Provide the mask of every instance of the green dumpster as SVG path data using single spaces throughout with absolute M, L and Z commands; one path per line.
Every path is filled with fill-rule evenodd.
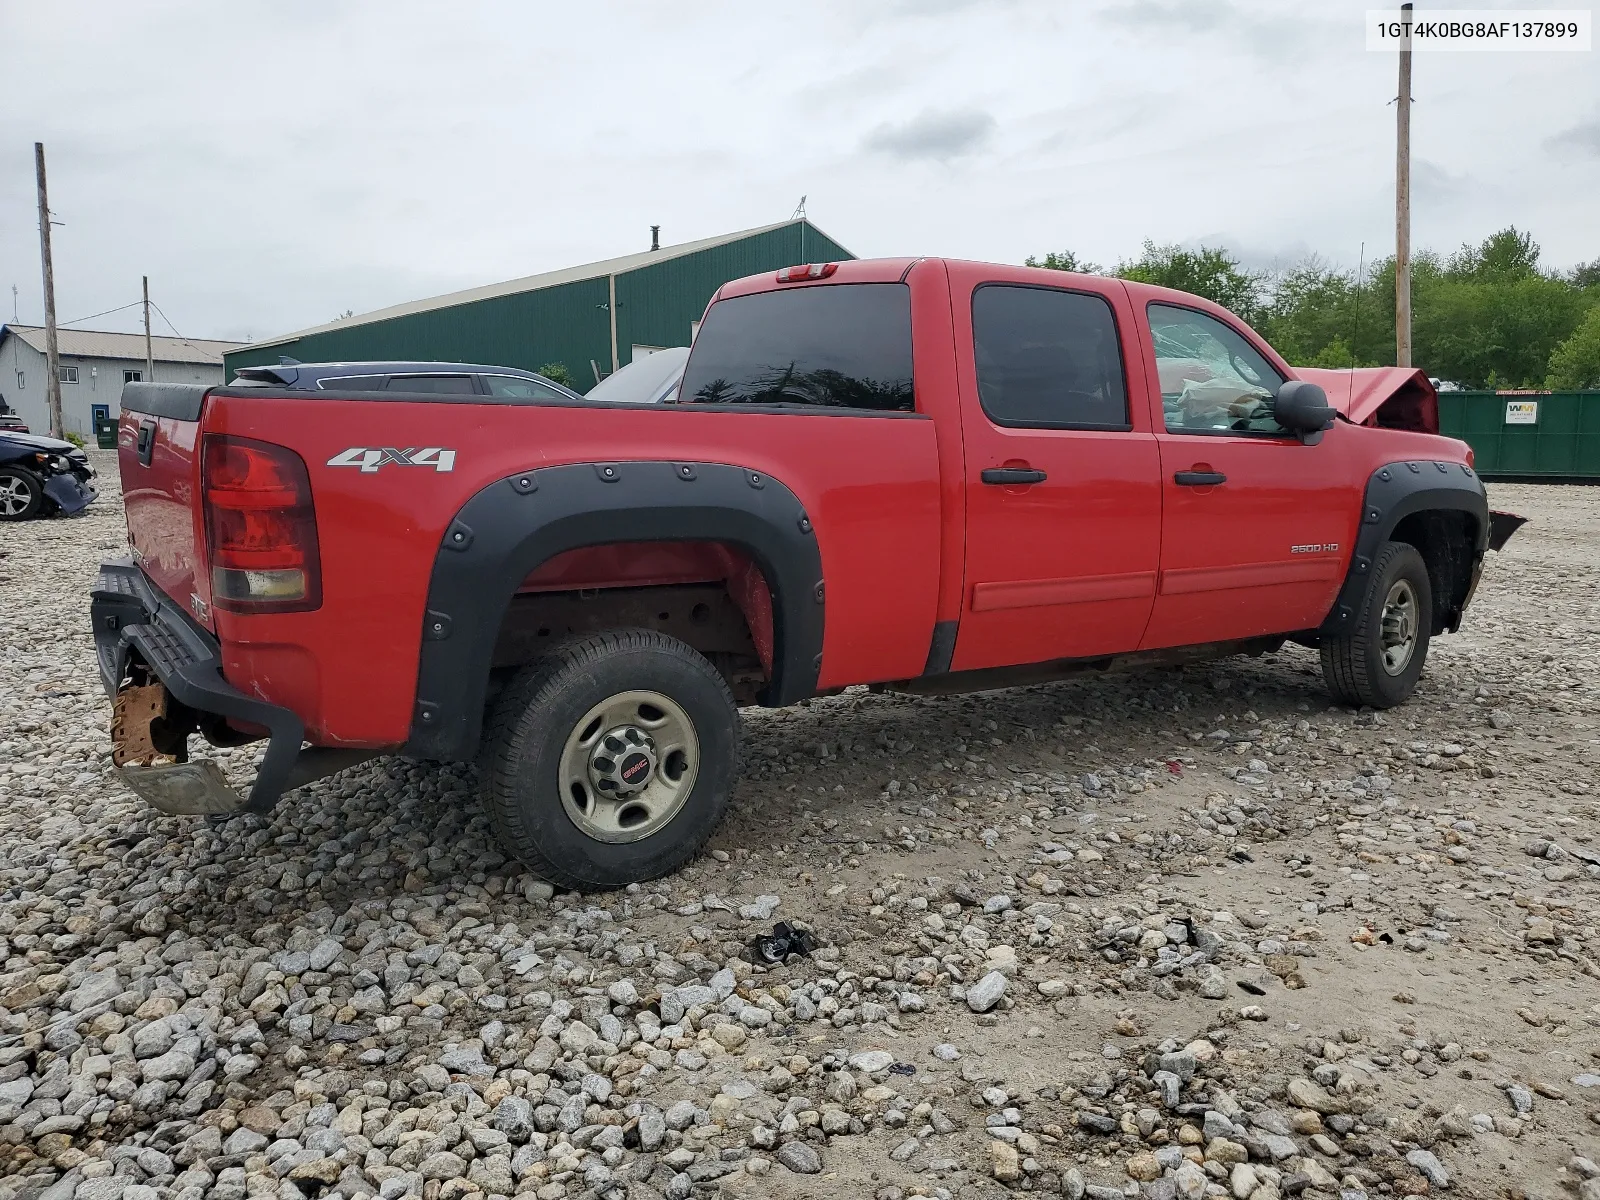
M 106 450 L 115 450 L 117 446 L 117 425 L 115 421 L 108 418 L 96 419 L 94 431 L 98 448 Z
M 1600 481 L 1600 392 L 1449 391 L 1439 393 L 1440 433 L 1466 441 L 1473 449 L 1477 473 L 1485 477 L 1520 477 Z

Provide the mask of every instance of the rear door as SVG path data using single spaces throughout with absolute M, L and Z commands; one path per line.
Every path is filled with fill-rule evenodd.
M 1028 273 L 951 263 L 950 267 L 965 451 L 967 527 L 965 592 L 951 669 L 958 670 L 1107 655 L 1136 648 L 1152 610 L 1159 556 L 1160 498 L 1158 455 L 1146 405 L 1128 403 L 1145 392 L 1141 357 L 1123 350 L 1140 345 L 1122 283 L 1064 274 L 1060 285 Z
M 1270 401 L 1286 377 L 1239 328 L 1215 314 L 1173 303 L 1157 302 L 1145 305 L 1152 368 L 1159 383 L 1163 527 L 1160 586 L 1144 647 L 1152 649 L 1293 632 L 1316 627 L 1328 612 L 1343 575 L 1366 475 L 1345 459 L 1343 430 L 1335 426 L 1317 445 L 1305 445 L 1273 420 Z

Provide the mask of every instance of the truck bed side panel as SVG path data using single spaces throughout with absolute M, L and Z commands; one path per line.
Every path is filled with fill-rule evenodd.
M 483 405 L 315 397 L 214 392 L 206 430 L 276 442 L 298 451 L 309 469 L 321 543 L 324 602 L 318 611 L 268 616 L 217 613 L 229 680 L 242 690 L 295 707 L 315 743 L 379 747 L 402 744 L 410 731 L 424 607 L 432 566 L 446 529 L 462 506 L 483 487 L 521 471 L 570 463 L 641 461 L 721 462 L 772 475 L 796 493 L 815 525 L 826 584 L 826 620 L 819 688 L 906 677 L 921 673 L 932 633 L 939 572 L 941 516 L 934 423 L 924 417 L 770 413 L 669 408 Z M 449 471 L 437 469 L 438 456 L 415 454 L 423 466 L 389 460 L 371 470 L 327 464 L 357 449 L 454 450 Z M 296 662 L 319 663 L 320 677 L 308 685 Z

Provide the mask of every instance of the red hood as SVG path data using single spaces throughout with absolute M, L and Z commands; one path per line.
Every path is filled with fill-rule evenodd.
M 1389 367 L 1334 369 L 1295 367 L 1295 372 L 1300 379 L 1317 384 L 1323 388 L 1331 405 L 1352 422 L 1435 434 L 1439 432 L 1437 392 L 1423 371 L 1417 368 Z

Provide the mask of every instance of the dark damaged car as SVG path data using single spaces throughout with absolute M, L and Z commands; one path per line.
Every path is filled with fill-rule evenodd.
M 48 515 L 73 515 L 81 511 L 97 498 L 95 472 L 84 450 L 65 440 L 0 429 L 0 521 L 18 521 Z

